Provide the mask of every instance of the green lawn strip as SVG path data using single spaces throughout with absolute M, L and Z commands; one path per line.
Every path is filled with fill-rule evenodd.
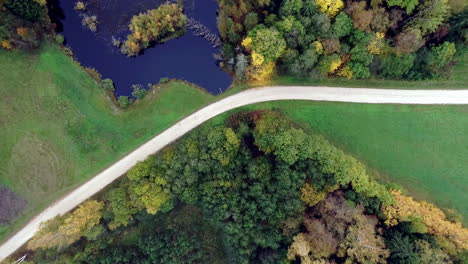
M 429 106 L 407 105 L 384 105 L 295 101 L 281 101 L 264 103 L 243 107 L 242 110 L 272 109 L 280 110 L 298 122 L 323 135 L 337 146 L 366 164 L 370 172 L 382 181 L 396 183 L 402 186 L 412 195 L 419 199 L 430 201 L 445 209 L 454 209 L 464 217 L 464 225 L 468 225 L 468 208 L 466 204 L 468 189 L 468 178 L 465 173 L 468 169 L 468 106 Z M 210 125 L 221 124 L 232 111 L 210 121 Z
M 29 204 L 24 216 L 19 219 L 13 225 L 0 227 L 0 240 L 4 239 L 42 209 L 52 202 L 148 140 L 190 113 L 214 100 L 214 96 L 185 84 L 176 82 L 165 85 L 125 111 L 120 110 L 112 105 L 102 89 L 70 58 L 64 55 L 60 49 L 51 45 L 46 45 L 40 54 L 23 54 L 0 51 L 0 72 L 9 73 L 0 75 L 0 94 L 2 98 L 0 105 L 0 128 L 2 132 L 0 139 L 0 183 L 5 184 L 28 200 Z

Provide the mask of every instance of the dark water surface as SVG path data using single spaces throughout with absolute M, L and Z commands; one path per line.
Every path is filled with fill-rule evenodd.
M 156 83 L 163 77 L 185 80 L 201 86 L 213 94 L 218 94 L 228 88 L 232 81 L 231 77 L 217 66 L 213 54 L 218 54 L 220 50 L 213 48 L 208 41 L 200 37 L 194 36 L 188 29 L 185 35 L 177 39 L 173 39 L 163 44 L 145 50 L 143 54 L 133 58 L 129 58 L 121 54 L 111 43 L 111 36 L 116 36 L 123 40 L 129 32 L 128 23 L 132 16 L 144 10 L 156 8 L 160 1 L 154 0 L 99 0 L 99 8 L 89 10 L 91 14 L 95 13 L 102 22 L 98 26 L 98 34 L 94 33 L 81 25 L 81 18 L 73 8 L 77 0 L 61 0 L 60 4 L 63 14 L 59 28 L 62 27 L 67 46 L 71 47 L 75 57 L 83 66 L 95 68 L 103 77 L 112 79 L 115 83 L 117 96 L 131 94 L 133 84 L 140 84 L 144 86 L 149 83 Z M 201 22 L 213 32 L 217 32 L 216 21 L 217 2 L 213 0 L 192 0 L 187 6 L 186 11 L 187 15 Z

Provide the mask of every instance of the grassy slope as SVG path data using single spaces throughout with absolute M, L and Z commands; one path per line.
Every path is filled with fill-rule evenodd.
M 182 84 L 172 84 L 126 111 L 121 111 L 113 107 L 102 91 L 71 59 L 63 55 L 57 48 L 48 46 L 40 55 L 27 55 L 0 51 L 0 71 L 9 73 L 0 75 L 0 130 L 2 134 L 0 141 L 0 183 L 6 184 L 30 200 L 29 209 L 24 217 L 11 226 L 0 227 L 0 241 L 42 208 L 143 142 L 169 126 L 178 119 L 217 98 Z M 250 106 L 245 109 L 279 108 L 297 120 L 305 122 L 344 149 L 362 160 L 386 178 L 394 179 L 419 197 L 438 202 L 441 206 L 456 207 L 467 219 L 468 209 L 464 204 L 468 183 L 462 172 L 468 170 L 468 162 L 462 159 L 468 156 L 467 107 L 442 107 L 370 105 L 308 102 L 277 102 Z M 456 80 L 466 80 L 463 69 L 458 66 Z M 220 97 L 223 97 L 246 88 L 238 85 Z M 365 85 L 364 81 L 353 83 L 338 83 L 338 85 Z M 440 83 L 432 88 L 457 88 Z M 393 88 L 405 88 L 399 82 L 391 82 Z
M 114 108 L 105 94 L 73 60 L 67 57 L 56 47 L 47 46 L 40 55 L 29 55 L 0 51 L 0 72 L 9 74 L 0 74 L 0 130 L 3 134 L 0 138 L 0 183 L 7 185 L 24 196 L 29 201 L 28 214 L 12 227 L 0 229 L 0 239 L 10 232 L 43 207 L 136 147 L 183 117 L 212 100 L 213 96 L 183 84 L 173 83 L 164 88 L 157 94 L 152 94 L 143 101 L 125 112 Z

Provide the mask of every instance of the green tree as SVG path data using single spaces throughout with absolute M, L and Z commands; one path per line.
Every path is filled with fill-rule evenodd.
M 33 0 L 7 0 L 5 6 L 6 7 L 10 10 L 16 15 L 28 20 L 32 22 L 34 22 L 38 21 L 42 14 L 44 10 L 43 6 L 40 5 L 37 1 Z
M 156 234 L 150 235 L 140 239 L 138 247 L 147 258 L 145 259 L 150 263 L 166 263 L 171 264 L 188 263 L 186 264 L 204 263 L 209 257 L 209 252 L 203 249 L 201 243 L 197 239 L 186 232 L 170 228 Z
M 456 48 L 454 43 L 450 42 L 445 42 L 439 46 L 435 46 L 430 49 L 430 54 L 428 57 L 428 63 L 429 67 L 438 69 L 442 68 L 452 62 L 454 56 L 456 52 Z
M 415 54 L 409 54 L 407 55 L 400 55 L 402 56 L 391 55 L 385 56 L 382 60 L 382 75 L 385 77 L 395 79 L 401 79 L 410 71 L 414 64 L 415 58 L 416 58 Z
M 343 12 L 340 12 L 336 17 L 332 27 L 333 32 L 337 38 L 341 38 L 348 35 L 352 32 L 353 28 L 353 23 L 352 19 Z
M 388 246 L 391 251 L 390 259 L 398 263 L 403 263 L 414 264 L 419 263 L 419 259 L 417 254 L 415 251 L 415 245 L 411 241 L 408 236 L 404 236 L 399 232 L 394 232 L 391 237 L 388 241 Z
M 398 6 L 402 8 L 403 9 L 405 9 L 407 14 L 411 14 L 414 9 L 418 6 L 419 2 L 418 0 L 386 0 L 387 4 L 390 6 Z
M 237 55 L 236 60 L 235 72 L 236 76 L 237 79 L 242 81 L 246 79 L 246 74 L 248 63 L 247 59 L 245 55 L 241 53 L 242 54 Z
M 283 0 L 279 12 L 280 16 L 284 17 L 291 16 L 295 16 L 299 15 L 303 7 L 303 0 Z
M 127 191 L 128 185 L 122 184 L 117 188 L 114 188 L 107 193 L 106 198 L 109 203 L 110 209 L 113 215 L 113 219 L 109 224 L 109 228 L 112 230 L 122 225 L 126 226 L 132 218 L 134 214 L 135 214 L 140 210 L 132 202 Z
M 286 42 L 280 32 L 275 28 L 267 28 L 263 25 L 259 25 L 249 32 L 248 36 L 252 38 L 252 50 L 264 57 L 266 63 L 274 61 L 280 57 L 284 51 L 286 47 Z
M 250 31 L 251 30 L 257 26 L 259 21 L 258 20 L 258 14 L 254 12 L 250 12 L 252 13 L 247 14 L 244 20 L 244 26 L 246 31 Z
M 349 64 L 350 69 L 353 73 L 353 77 L 355 78 L 362 79 L 368 78 L 370 77 L 370 73 L 369 66 L 372 61 L 373 57 L 373 55 L 369 53 L 367 47 L 360 45 L 358 45 L 351 49 L 350 53 L 351 55 L 351 61 Z
M 419 6 L 418 11 L 408 24 L 405 26 L 409 29 L 415 29 L 420 30 L 421 34 L 424 35 L 435 32 L 440 25 L 447 19 L 450 13 L 450 8 L 448 4 L 448 0 L 426 0 Z

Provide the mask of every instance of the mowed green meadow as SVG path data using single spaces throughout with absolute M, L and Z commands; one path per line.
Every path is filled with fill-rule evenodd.
M 9 236 L 34 215 L 51 203 L 180 119 L 207 104 L 246 87 L 236 86 L 227 93 L 217 97 L 182 83 L 169 83 L 125 111 L 115 107 L 105 93 L 76 62 L 64 55 L 60 48 L 47 43 L 41 52 L 34 54 L 0 51 L 0 132 L 0 184 L 5 184 L 28 200 L 28 208 L 23 216 L 9 226 L 0 226 L 0 241 Z M 468 209 L 466 205 L 468 185 L 468 106 L 422 106 L 376 105 L 295 101 L 284 101 L 258 104 L 241 108 L 245 110 L 270 108 L 280 110 L 305 126 L 323 135 L 345 151 L 366 163 L 372 173 L 383 180 L 398 183 L 418 198 L 426 199 L 446 208 L 454 208 L 468 219 Z M 223 122 L 224 114 L 206 125 Z M 445 85 L 452 80 L 440 82 L 439 88 L 452 88 Z M 401 88 L 397 82 L 387 88 Z M 294 81 L 287 82 L 283 84 L 298 84 Z
M 123 111 L 114 106 L 109 98 L 97 84 L 78 64 L 68 57 L 56 46 L 46 45 L 40 53 L 34 54 L 0 51 L 0 132 L 0 183 L 8 186 L 28 201 L 28 208 L 25 215 L 12 226 L 3 226 L 0 230 L 0 238 L 4 238 L 28 219 L 49 204 L 121 157 L 191 112 L 213 100 L 213 96 L 183 83 L 170 83 L 127 110 Z

